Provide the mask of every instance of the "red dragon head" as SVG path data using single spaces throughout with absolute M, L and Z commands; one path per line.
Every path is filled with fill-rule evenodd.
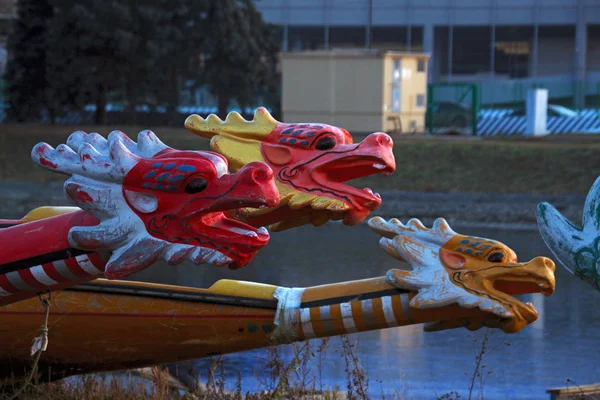
M 273 169 L 281 200 L 276 207 L 265 209 L 253 209 L 247 208 L 238 210 L 236 217 L 255 226 L 269 225 L 274 232 L 310 223 L 319 226 L 330 220 L 342 220 L 345 225 L 353 225 L 361 222 L 381 204 L 381 197 L 368 188 L 360 190 L 344 183 L 350 180 L 381 172 L 391 174 L 395 169 L 392 140 L 386 133 L 373 133 L 359 143 L 353 143 L 352 137 L 346 130 L 326 124 L 308 123 L 281 123 L 274 119 L 265 108 L 257 108 L 253 121 L 246 121 L 237 112 L 230 113 L 224 122 L 213 114 L 205 119 L 197 115 L 192 115 L 184 122 L 187 129 L 199 135 L 211 138 L 211 149 L 226 157 L 232 169 L 236 170 L 253 161 L 263 161 Z
M 69 233 L 69 241 L 73 247 L 91 251 L 112 250 L 112 255 L 106 267 L 106 276 L 110 278 L 125 277 L 152 264 L 162 258 L 170 264 L 176 264 L 188 259 L 196 263 L 209 263 L 234 268 L 246 265 L 269 240 L 269 234 L 265 228 L 258 229 L 226 216 L 223 212 L 243 207 L 274 207 L 280 198 L 273 180 L 273 171 L 263 163 L 250 163 L 235 174 L 227 174 L 227 160 L 217 153 L 198 151 L 178 151 L 166 146 L 150 131 L 142 131 L 135 142 L 119 131 L 114 131 L 106 139 L 95 133 L 74 132 L 65 144 L 54 149 L 46 143 L 39 143 L 32 151 L 33 160 L 49 169 L 72 175 L 65 183 L 65 190 L 70 200 L 97 218 L 101 223 L 92 227 L 74 227 Z

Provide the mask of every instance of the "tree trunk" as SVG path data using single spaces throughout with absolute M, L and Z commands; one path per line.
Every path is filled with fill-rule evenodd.
M 107 97 L 108 93 L 107 92 L 107 88 L 105 84 L 101 83 L 99 86 L 98 91 L 96 98 L 95 125 L 102 125 L 106 123 L 106 113 Z
M 51 125 L 55 125 L 56 123 L 56 109 L 53 107 L 48 107 L 48 109 L 50 117 L 50 123 Z
M 136 119 L 137 113 L 136 115 L 137 97 L 137 86 L 135 82 L 135 77 L 130 76 L 127 82 L 126 87 L 127 114 L 128 123 L 134 125 L 136 124 Z
M 180 117 L 178 113 L 179 102 L 180 94 L 180 85 L 178 77 L 178 72 L 176 67 L 172 66 L 170 69 L 170 90 L 168 95 L 169 99 L 169 104 L 171 112 L 169 120 L 169 126 L 179 126 L 180 122 Z
M 217 97 L 218 105 L 218 116 L 224 119 L 225 118 L 227 114 L 228 108 L 230 102 L 230 98 L 229 93 L 225 92 L 220 92 Z

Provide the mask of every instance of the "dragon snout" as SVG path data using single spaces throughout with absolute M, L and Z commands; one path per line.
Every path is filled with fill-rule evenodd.
M 271 168 L 267 165 L 263 163 L 259 162 L 252 162 L 243 167 L 240 171 L 240 180 L 246 180 L 250 183 L 254 183 L 260 185 L 268 183 L 273 179 L 274 174 Z
M 552 260 L 546 257 L 540 257 L 535 258 L 528 263 L 527 264 L 527 268 L 542 272 L 549 272 L 553 276 L 556 269 L 555 264 Z
M 393 148 L 393 141 L 391 137 L 387 134 L 382 132 L 375 132 L 377 133 L 370 134 L 364 141 L 369 144 L 377 146 L 379 146 L 387 148 Z
M 543 259 L 544 264 L 550 271 L 555 272 L 556 269 L 555 264 L 553 261 L 548 258 L 544 257 L 539 257 Z
M 266 164 L 259 162 L 252 162 L 243 167 L 238 173 L 231 175 L 232 179 L 236 180 L 230 194 L 238 198 L 245 199 L 258 202 L 269 207 L 273 207 L 279 203 L 279 192 L 276 186 L 273 178 L 274 174 L 271 168 Z

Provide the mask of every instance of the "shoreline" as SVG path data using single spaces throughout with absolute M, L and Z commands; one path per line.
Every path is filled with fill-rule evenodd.
M 396 218 L 404 222 L 411 218 L 419 218 L 424 224 L 429 225 L 438 217 L 444 217 L 452 226 L 485 227 L 494 227 L 519 230 L 537 229 L 536 216 L 536 208 L 538 203 L 546 201 L 555 206 L 560 212 L 577 225 L 581 220 L 586 195 L 572 194 L 562 195 L 484 193 L 450 192 L 427 192 L 381 191 L 382 203 L 380 207 L 372 212 L 371 216 L 380 216 L 387 219 Z M 53 206 L 67 206 L 71 205 L 64 195 L 62 181 L 39 182 L 9 181 L 1 181 L 0 186 L 0 218 L 17 219 L 22 217 L 33 208 L 46 205 Z

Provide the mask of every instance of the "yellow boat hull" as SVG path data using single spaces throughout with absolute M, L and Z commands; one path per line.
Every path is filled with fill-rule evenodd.
M 231 282 L 219 282 L 208 290 L 133 282 L 118 282 L 99 280 L 73 290 L 64 290 L 52 294 L 49 322 L 49 345 L 40 360 L 40 373 L 43 377 L 54 378 L 93 371 L 105 371 L 132 368 L 204 357 L 224 353 L 236 352 L 269 345 L 270 336 L 274 328 L 276 302 L 270 295 L 275 287 L 248 283 L 254 290 L 254 299 L 226 294 L 231 289 Z M 30 350 L 33 339 L 40 334 L 40 328 L 44 320 L 44 308 L 38 298 L 33 298 L 0 308 L 0 319 L 4 328 L 0 330 L 0 368 L 3 376 L 23 375 L 31 364 Z

